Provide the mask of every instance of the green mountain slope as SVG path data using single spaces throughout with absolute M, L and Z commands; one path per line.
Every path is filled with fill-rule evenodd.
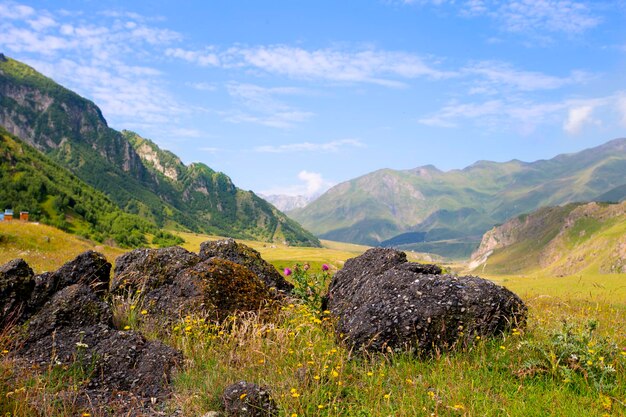
M 126 214 L 102 193 L 94 189 L 35 149 L 0 128 L 0 208 L 12 208 L 15 212 L 29 211 L 30 219 L 44 223 L 99 241 L 113 239 L 120 246 L 135 246 L 147 243 L 145 236 L 146 231 L 153 233 L 157 230 L 155 225 L 135 215 Z
M 446 256 L 467 257 L 479 243 L 483 233 L 496 224 L 504 222 L 510 217 L 542 207 L 578 201 L 590 201 L 606 192 L 613 191 L 607 198 L 621 193 L 626 182 L 626 139 L 616 139 L 601 146 L 576 153 L 530 163 L 515 160 L 504 163 L 480 161 L 462 170 L 441 171 L 431 165 L 402 171 L 388 169 L 377 171 L 338 185 L 304 208 L 289 212 L 291 216 L 320 237 L 357 243 L 390 245 L 423 252 L 430 251 Z
M 35 71 L 31 67 L 9 58 L 5 58 L 0 61 L 0 125 L 44 153 L 92 186 L 103 192 L 124 211 L 138 215 L 163 227 L 179 227 L 199 232 L 270 241 L 285 241 L 290 244 L 319 246 L 319 241 L 295 222 L 252 193 L 238 189 L 225 174 L 215 172 L 201 163 L 185 167 L 176 156 L 141 138 L 131 141 L 136 135 L 127 132 L 123 134 L 109 127 L 97 106 Z M 137 150 L 149 146 L 157 159 L 150 160 L 145 153 L 139 154 Z M 160 169 L 166 166 L 174 170 Z
M 516 217 L 484 234 L 480 247 L 472 254 L 470 268 L 484 273 L 500 275 L 509 274 L 530 273 L 541 270 L 548 274 L 559 276 L 576 274 L 585 271 L 591 273 L 626 273 L 626 202 L 618 203 L 574 203 L 563 206 L 542 208 L 530 214 Z

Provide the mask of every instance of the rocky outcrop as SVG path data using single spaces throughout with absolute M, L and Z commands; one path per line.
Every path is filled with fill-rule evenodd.
M 256 311 L 278 300 L 277 287 L 282 289 L 291 287 L 270 264 L 266 263 L 256 251 L 231 239 L 201 244 L 200 256 L 179 247 L 160 249 L 140 249 L 126 253 L 117 259 L 111 291 L 116 294 L 134 293 L 139 290 L 143 294 L 141 303 L 151 317 L 158 321 L 174 321 L 191 313 L 200 313 L 208 319 L 218 321 L 237 311 Z
M 81 254 L 73 260 L 63 265 L 59 270 L 35 276 L 29 266 L 21 259 L 14 260 L 0 267 L 0 303 L 3 307 L 0 311 L 0 324 L 10 321 L 15 324 L 21 323 L 28 319 L 33 313 L 37 311 L 57 292 L 71 285 L 81 283 L 92 288 L 95 293 L 102 295 L 107 292 L 111 266 L 103 255 L 92 251 L 88 251 Z
M 101 254 L 89 251 L 80 255 L 54 272 L 35 276 L 24 260 L 14 260 L 0 267 L 0 298 L 3 320 L 0 324 L 0 332 L 13 332 L 13 343 L 11 356 L 15 367 L 30 370 L 75 367 L 83 376 L 83 385 L 79 387 L 76 401 L 86 409 L 98 412 L 108 409 L 124 415 L 130 411 L 147 410 L 169 394 L 169 381 L 172 371 L 183 360 L 180 352 L 157 341 L 149 341 L 138 332 L 117 330 L 113 326 L 113 315 L 110 307 L 105 300 L 108 296 L 108 282 L 111 265 Z M 18 327 L 12 326 L 25 321 L 26 325 Z
M 0 266 L 0 330 L 5 324 L 19 322 L 23 315 L 29 299 L 30 299 L 35 284 L 33 271 L 23 259 L 16 259 L 4 265 Z
M 408 349 L 427 354 L 439 350 L 451 349 L 457 346 L 470 344 L 477 337 L 497 335 L 523 323 L 525 319 L 526 307 L 520 298 L 505 288 L 478 277 L 458 277 L 450 275 L 442 275 L 439 267 L 408 262 L 404 253 L 389 249 L 375 248 L 347 261 L 343 269 L 335 275 L 330 285 L 326 304 L 331 313 L 338 319 L 336 328 L 337 336 L 358 350 Z
M 161 249 L 138 249 L 119 256 L 116 260 L 116 265 L 111 286 L 111 293 L 121 293 L 127 289 L 149 291 L 173 281 L 180 272 L 199 263 L 201 259 L 197 254 L 188 251 L 180 247 L 175 246 Z
M 222 403 L 227 417 L 269 417 L 278 416 L 278 408 L 267 387 L 263 387 L 256 384 L 243 381 L 241 381 L 227 386 L 222 396 Z
M 275 267 L 263 260 L 259 252 L 244 244 L 238 243 L 233 239 L 225 239 L 227 240 L 210 241 L 202 243 L 200 247 L 200 257 L 204 259 L 209 259 L 215 257 L 228 260 L 246 267 L 256 274 L 269 288 L 274 288 L 280 291 L 290 292 L 293 288 L 293 285 L 285 280 Z

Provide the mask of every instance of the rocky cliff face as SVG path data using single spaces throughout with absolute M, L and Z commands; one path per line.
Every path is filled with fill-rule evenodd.
M 557 275 L 569 275 L 593 266 L 600 273 L 618 273 L 626 271 L 626 202 L 614 204 L 592 202 L 569 204 L 565 206 L 544 208 L 527 215 L 518 216 L 486 232 L 478 249 L 473 253 L 469 266 L 471 270 L 481 267 L 492 272 L 505 273 L 527 272 L 538 268 L 549 269 Z

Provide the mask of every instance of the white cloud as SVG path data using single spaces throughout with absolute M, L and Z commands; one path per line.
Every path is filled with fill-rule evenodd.
M 180 48 L 168 48 L 165 52 L 166 56 L 182 59 L 189 62 L 194 63 L 200 66 L 218 66 L 220 63 L 220 59 L 217 54 L 214 53 L 209 50 L 205 51 L 195 51 L 187 50 Z
M 0 4 L 0 18 L 14 20 L 23 19 L 33 15 L 35 11 L 32 7 L 11 2 L 9 2 L 4 4 Z
M 521 134 L 529 134 L 535 131 L 537 127 L 542 125 L 562 123 L 563 130 L 571 134 L 578 133 L 584 125 L 591 122 L 600 123 L 590 117 L 595 108 L 604 108 L 616 104 L 619 96 L 613 96 L 585 99 L 567 99 L 550 102 L 537 102 L 529 99 L 509 98 L 467 103 L 452 102 L 442 108 L 437 112 L 418 119 L 419 123 L 429 126 L 449 128 L 457 127 L 461 123 L 469 122 L 490 130 L 505 131 L 515 131 Z
M 377 84 L 392 87 L 401 87 L 405 85 L 401 80 L 425 77 L 437 79 L 447 78 L 457 75 L 451 72 L 438 70 L 427 64 L 423 58 L 410 53 L 369 49 L 357 51 L 348 51 L 330 48 L 326 49 L 310 50 L 284 45 L 268 45 L 270 46 L 247 47 L 236 46 L 223 51 L 218 51 L 213 46 L 202 51 L 173 48 L 166 50 L 166 55 L 195 63 L 201 66 L 221 66 L 225 68 L 251 68 L 296 79 L 319 80 L 338 82 L 356 82 Z
M 580 133 L 585 124 L 587 124 L 593 121 L 592 117 L 593 107 L 588 105 L 583 106 L 575 107 L 569 109 L 567 118 L 563 125 L 563 129 L 568 133 L 573 135 Z
M 463 70 L 465 73 L 478 76 L 484 78 L 484 80 L 477 80 L 474 92 L 496 92 L 502 88 L 511 88 L 518 91 L 527 91 L 548 90 L 561 88 L 568 85 L 574 85 L 586 82 L 591 77 L 583 71 L 573 71 L 568 77 L 560 77 L 549 75 L 539 72 L 525 71 L 516 69 L 509 64 L 503 62 L 485 61 L 469 66 Z
M 560 33 L 569 35 L 580 34 L 599 25 L 602 21 L 591 9 L 595 3 L 570 0 L 467 0 L 463 1 L 447 0 L 403 0 L 402 3 L 423 6 L 431 5 L 440 7 L 449 6 L 461 16 L 468 17 L 486 17 L 495 20 L 502 30 L 514 33 L 519 33 L 537 36 L 542 33 Z
M 330 188 L 335 185 L 335 183 L 324 179 L 322 175 L 319 173 L 303 170 L 298 173 L 297 177 L 300 183 L 292 185 L 282 186 L 276 186 L 261 192 L 264 195 L 278 195 L 299 196 L 314 197 L 318 196 Z
M 313 112 L 302 111 L 291 106 L 278 99 L 277 96 L 284 96 L 308 94 L 308 91 L 304 89 L 291 87 L 264 87 L 252 84 L 230 82 L 226 87 L 229 94 L 246 111 L 238 110 L 225 111 L 221 113 L 227 121 L 234 123 L 254 123 L 277 128 L 291 128 L 297 123 L 303 122 L 314 116 Z
M 197 82 L 193 83 L 187 83 L 185 84 L 197 90 L 204 91 L 213 91 L 217 90 L 217 86 L 214 84 L 206 82 Z
M 240 111 L 221 112 L 225 120 L 232 123 L 251 123 L 263 125 L 269 127 L 284 129 L 292 128 L 295 124 L 305 122 L 315 115 L 315 113 L 303 111 L 283 111 L 270 114 L 252 114 Z
M 592 14 L 587 4 L 579 1 L 563 0 L 519 0 L 502 2 L 496 16 L 503 24 L 505 29 L 512 32 L 529 32 L 540 30 L 551 32 L 560 32 L 568 34 L 576 34 L 581 33 L 596 26 L 600 23 L 600 19 Z
M 306 142 L 282 145 L 268 145 L 256 147 L 254 151 L 266 153 L 280 153 L 303 152 L 336 152 L 345 147 L 364 147 L 365 145 L 360 141 L 356 139 L 343 139 L 322 143 Z

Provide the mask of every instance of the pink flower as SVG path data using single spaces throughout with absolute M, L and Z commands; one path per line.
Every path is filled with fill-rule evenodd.
M 292 274 L 292 270 L 291 269 L 287 267 L 287 268 L 284 269 L 284 273 L 287 277 L 288 276 Z
M 323 264 L 322 266 L 322 270 L 324 271 L 328 271 L 329 270 L 329 266 L 327 264 Z

